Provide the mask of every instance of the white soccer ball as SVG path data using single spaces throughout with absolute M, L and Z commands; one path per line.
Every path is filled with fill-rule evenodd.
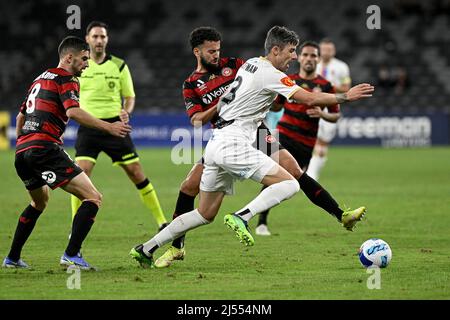
M 390 246 L 383 239 L 374 238 L 366 241 L 362 244 L 359 250 L 359 259 L 361 263 L 364 267 L 377 266 L 381 268 L 387 267 L 391 260 L 392 256 L 392 252 Z

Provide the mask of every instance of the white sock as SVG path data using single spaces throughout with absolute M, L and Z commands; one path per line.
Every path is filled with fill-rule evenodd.
M 261 191 L 259 195 L 245 207 L 237 212 L 238 215 L 241 211 L 244 214 L 239 216 L 244 220 L 248 221 L 254 216 L 259 213 L 269 209 L 277 205 L 283 201 L 291 197 L 300 190 L 299 183 L 295 180 L 286 180 L 281 182 L 273 184 Z
M 310 162 L 307 170 L 307 174 L 312 178 L 317 181 L 318 181 L 320 174 L 321 171 L 324 166 L 326 161 L 327 161 L 327 157 L 322 157 L 315 155 L 313 155 Z
M 174 240 L 183 235 L 188 231 L 202 225 L 211 223 L 209 221 L 203 218 L 196 208 L 194 210 L 183 214 L 174 219 L 167 227 L 162 230 L 151 239 L 147 242 L 143 244 L 143 248 L 145 253 L 150 252 L 151 249 L 155 247 L 160 247 L 169 242 Z

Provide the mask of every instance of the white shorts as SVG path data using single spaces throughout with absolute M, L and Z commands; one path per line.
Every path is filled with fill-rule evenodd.
M 319 127 L 317 137 L 321 140 L 326 142 L 327 143 L 331 143 L 331 142 L 334 138 L 336 136 L 337 130 L 337 123 L 334 123 L 326 121 L 320 118 L 319 123 Z
M 216 139 L 212 138 L 207 145 L 204 154 L 204 168 L 200 185 L 200 190 L 208 192 L 213 192 L 222 191 L 229 195 L 234 193 L 233 184 L 235 180 L 251 179 L 260 183 L 273 167 L 277 165 L 275 161 L 262 152 L 254 148 L 248 141 L 236 138 L 222 139 Z

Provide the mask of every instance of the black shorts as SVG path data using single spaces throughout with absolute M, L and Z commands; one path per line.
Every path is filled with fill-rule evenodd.
M 18 175 L 23 182 L 28 190 L 34 190 L 47 184 L 52 190 L 65 185 L 76 176 L 82 172 L 82 170 L 69 156 L 60 145 L 54 144 L 35 148 L 31 148 L 17 154 L 15 158 L 15 167 Z
M 309 147 L 302 144 L 294 141 L 290 138 L 280 133 L 279 138 L 280 142 L 286 149 L 295 159 L 300 167 L 304 172 L 308 168 L 312 155 L 313 147 Z
M 123 138 L 113 136 L 105 132 L 98 130 L 81 126 L 78 129 L 77 139 L 75 144 L 76 154 L 76 160 L 88 160 L 95 163 L 100 152 L 105 152 L 111 159 L 114 164 L 128 164 L 139 160 L 135 147 L 129 134 Z M 116 118 L 107 119 L 103 119 L 104 121 L 113 122 L 120 120 L 117 116 Z
M 271 134 L 270 130 L 266 127 L 264 123 L 262 123 L 258 128 L 257 133 L 257 137 L 255 142 L 254 145 L 255 148 L 261 151 L 270 157 L 272 154 L 280 150 L 284 149 L 283 145 L 278 142 L 275 137 Z

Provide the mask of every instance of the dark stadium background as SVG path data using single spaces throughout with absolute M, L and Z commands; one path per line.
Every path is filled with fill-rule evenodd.
M 440 120 L 438 130 L 445 131 L 434 144 L 448 144 L 448 117 L 450 110 L 450 0 L 434 0 L 430 1 L 408 0 L 377 1 L 373 0 L 343 1 L 324 0 L 318 1 L 257 0 L 197 1 L 154 0 L 120 1 L 71 1 L 42 0 L 38 1 L 0 1 L 2 16 L 0 23 L 1 44 L 0 49 L 0 111 L 10 111 L 14 117 L 31 81 L 46 68 L 58 65 L 56 51 L 59 41 L 66 35 L 84 36 L 87 24 L 93 19 L 104 21 L 110 26 L 109 52 L 125 59 L 131 69 L 137 97 L 136 113 L 184 113 L 184 106 L 181 94 L 181 84 L 196 66 L 188 42 L 188 35 L 193 28 L 204 25 L 215 26 L 223 34 L 222 55 L 247 58 L 263 54 L 263 45 L 266 32 L 273 25 L 284 25 L 296 31 L 302 40 L 319 40 L 327 36 L 337 44 L 337 57 L 349 64 L 353 83 L 368 82 L 376 84 L 376 95 L 371 99 L 345 106 L 344 114 L 382 115 L 387 114 L 429 115 Z M 81 10 L 81 30 L 67 30 L 66 23 L 71 14 L 66 12 L 69 5 L 78 5 Z M 369 30 L 365 24 L 370 15 L 366 11 L 370 5 L 378 5 L 381 10 L 381 29 Z M 297 70 L 297 64 L 290 67 Z M 389 78 L 381 78 L 382 73 Z

